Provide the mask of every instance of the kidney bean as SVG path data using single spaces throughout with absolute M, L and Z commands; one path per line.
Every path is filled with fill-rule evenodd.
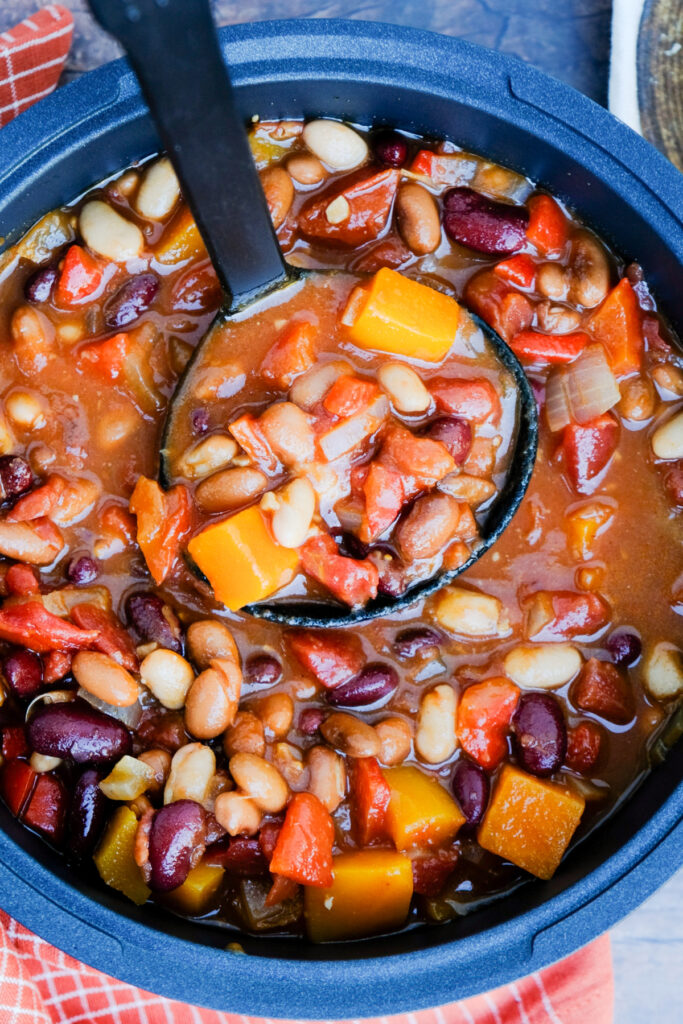
M 316 708 L 307 708 L 302 711 L 299 717 L 297 728 L 302 734 L 312 736 L 318 731 L 325 717 L 325 713 L 322 709 Z
M 469 455 L 472 445 L 472 428 L 468 421 L 456 417 L 444 416 L 433 421 L 427 429 L 426 434 L 430 439 L 439 441 L 445 446 L 457 465 L 463 464 Z
M 104 309 L 104 319 L 106 327 L 113 329 L 122 327 L 130 324 L 149 308 L 159 289 L 159 281 L 155 274 L 145 273 L 129 279 L 121 287 L 107 302 Z
M 399 679 L 396 670 L 391 666 L 379 663 L 373 663 L 368 665 L 355 677 L 329 691 L 327 695 L 328 702 L 334 706 L 355 708 L 368 706 L 393 694 L 398 687 Z
M 674 507 L 683 507 L 683 459 L 679 461 L 670 466 L 664 478 L 664 483 L 669 499 Z
M 542 777 L 550 775 L 560 767 L 564 760 L 567 746 L 567 731 L 560 704 L 556 697 L 551 693 L 530 692 L 522 694 L 512 722 L 515 749 L 520 766 L 532 774 Z
M 341 555 L 345 557 L 361 560 L 367 557 L 369 548 L 353 533 L 338 528 L 331 531 Z
M 14 498 L 27 491 L 32 487 L 34 480 L 32 471 L 27 461 L 19 456 L 5 455 L 0 457 L 0 498 L 4 501 Z
M 595 722 L 585 721 L 569 730 L 565 763 L 570 769 L 583 774 L 587 774 L 593 769 L 599 758 L 603 739 L 603 730 Z
M 454 794 L 469 825 L 477 825 L 481 820 L 488 804 L 490 789 L 490 784 L 488 776 L 483 768 L 467 758 L 462 757 L 456 764 L 452 780 L 452 787 Z
M 152 717 L 143 718 L 137 728 L 137 737 L 146 747 L 153 746 L 160 746 L 172 752 L 176 751 L 188 742 L 182 715 L 177 712 L 171 712 L 159 715 L 158 710 L 150 716 Z
M 49 266 L 38 270 L 32 275 L 28 279 L 24 287 L 24 293 L 25 297 L 29 302 L 40 303 L 48 301 L 50 297 L 54 283 L 56 282 L 58 275 L 57 267 Z
M 203 852 L 206 826 L 204 808 L 193 800 L 180 800 L 166 805 L 156 812 L 153 819 L 149 838 L 149 860 L 151 871 L 149 883 L 153 890 L 164 892 L 176 888 L 185 881 L 194 860 Z
M 207 848 L 204 858 L 205 863 L 224 867 L 229 874 L 241 877 L 264 876 L 268 874 L 268 861 L 261 847 L 259 839 L 254 837 L 237 836 L 222 838 Z
M 44 704 L 35 711 L 28 724 L 28 734 L 31 747 L 37 752 L 63 758 L 67 758 L 77 763 L 89 762 L 99 764 L 115 760 L 131 751 L 131 737 L 127 728 L 116 719 L 96 709 L 78 697 L 74 701 Z
M 39 692 L 43 684 L 43 665 L 38 655 L 31 651 L 20 648 L 15 648 L 2 659 L 2 673 L 10 688 L 17 697 L 24 699 L 32 697 Z
M 248 657 L 245 667 L 244 675 L 245 683 L 254 686 L 270 687 L 279 681 L 282 675 L 282 667 L 276 658 L 267 654 L 256 654 Z
M 633 694 L 628 682 L 614 665 L 591 657 L 583 667 L 581 673 L 572 690 L 572 697 L 577 707 L 619 724 L 625 724 L 633 717 L 634 707 Z
M 393 644 L 394 650 L 401 659 L 410 659 L 419 655 L 425 656 L 431 653 L 436 653 L 442 642 L 443 638 L 437 631 L 427 627 L 414 627 L 401 631 L 395 638 Z
M 105 821 L 108 801 L 98 785 L 106 773 L 88 767 L 79 777 L 74 788 L 68 819 L 68 848 L 71 855 L 77 860 L 84 860 L 91 855 L 102 831 Z
M 613 632 L 607 640 L 606 645 L 614 664 L 627 667 L 636 663 L 642 654 L 642 642 L 636 634 L 626 630 Z
M 149 643 L 156 642 L 162 647 L 178 653 L 183 652 L 183 635 L 180 623 L 171 607 L 163 602 L 158 596 L 150 592 L 138 592 L 129 596 L 126 602 L 126 609 L 129 620 L 142 640 Z
M 408 155 L 408 143 L 407 139 L 394 130 L 386 129 L 375 133 L 372 138 L 372 148 L 375 158 L 381 163 L 387 166 L 399 168 L 404 166 Z
M 92 557 L 85 555 L 71 560 L 67 568 L 67 577 L 73 583 L 80 586 L 90 584 L 97 578 L 99 570 L 97 563 Z
M 459 850 L 453 849 L 440 851 L 436 854 L 429 854 L 425 856 L 416 857 L 412 860 L 413 888 L 415 893 L 433 898 L 438 896 L 455 867 L 459 856 Z
M 476 251 L 490 255 L 513 253 L 524 244 L 529 217 L 526 208 L 495 201 L 467 187 L 451 188 L 444 194 L 444 228 L 453 241 Z
M 191 418 L 191 423 L 193 432 L 200 436 L 207 433 L 210 427 L 210 419 L 208 410 L 203 407 L 193 411 Z

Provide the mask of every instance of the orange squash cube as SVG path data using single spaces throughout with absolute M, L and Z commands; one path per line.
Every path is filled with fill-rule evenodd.
M 278 590 L 292 580 L 299 563 L 299 554 L 297 550 L 283 547 L 275 541 L 258 506 L 252 506 L 231 517 L 209 526 L 193 538 L 188 545 L 188 552 L 200 570 L 208 579 L 218 600 L 234 611 L 250 603 L 259 601 Z
M 340 855 L 333 858 L 333 884 L 326 888 L 307 886 L 304 890 L 304 913 L 308 935 L 313 942 L 341 941 L 392 930 L 402 926 L 407 916 L 413 891 L 412 865 L 409 858 L 392 850 L 368 849 Z
M 138 827 L 138 821 L 133 811 L 125 806 L 119 806 L 112 816 L 93 857 L 97 870 L 105 883 L 121 892 L 138 905 L 144 904 L 152 892 L 145 883 L 134 856 L 135 841 Z
M 183 206 L 175 216 L 164 232 L 154 251 L 154 256 L 159 263 L 166 265 L 171 265 L 183 262 L 194 257 L 206 255 L 206 250 L 202 239 L 189 207 Z
M 585 799 L 568 788 L 534 777 L 507 763 L 502 770 L 490 803 L 478 832 L 478 841 L 483 848 L 511 862 L 542 879 L 547 880 L 553 876 L 579 823 L 585 807 Z
M 381 268 L 367 285 L 353 290 L 342 319 L 354 344 L 365 349 L 376 350 L 435 363 L 443 360 L 454 343 L 460 322 L 461 308 L 455 299 L 388 268 Z
M 435 779 L 414 766 L 402 766 L 385 770 L 384 775 L 389 785 L 391 793 L 387 814 L 387 830 L 398 850 L 406 850 L 414 846 L 440 845 L 453 839 L 465 820 L 460 808 L 442 785 Z
M 190 916 L 195 917 L 205 913 L 210 908 L 212 898 L 217 891 L 223 879 L 225 872 L 223 867 L 200 862 L 197 866 L 190 870 L 184 882 L 167 895 L 171 904 L 181 912 Z

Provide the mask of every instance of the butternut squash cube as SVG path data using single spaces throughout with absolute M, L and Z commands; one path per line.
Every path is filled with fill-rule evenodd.
M 478 832 L 478 841 L 482 847 L 544 880 L 552 878 L 579 823 L 585 807 L 585 801 L 583 797 L 565 787 L 534 777 L 507 763 L 502 770 L 491 801 Z
M 258 506 L 252 506 L 231 517 L 209 526 L 191 540 L 188 545 L 189 554 L 213 587 L 216 598 L 232 610 L 237 610 L 248 604 L 262 600 L 291 581 L 300 562 L 297 550 L 283 547 L 275 541 Z
M 134 812 L 125 806 L 120 806 L 114 813 L 93 857 L 97 870 L 105 883 L 121 892 L 138 905 L 144 904 L 152 892 L 145 883 L 134 857 L 134 848 L 138 822 Z
M 225 871 L 223 867 L 211 865 L 201 862 L 192 869 L 184 882 L 170 893 L 168 897 L 173 906 L 181 912 L 190 916 L 198 916 L 206 912 L 209 908 L 213 897 L 221 884 Z
M 454 343 L 459 326 L 461 309 L 455 299 L 388 268 L 381 268 L 367 285 L 353 290 L 341 321 L 348 327 L 351 340 L 361 348 L 381 351 L 435 363 L 443 360 Z
M 175 216 L 164 232 L 154 252 L 155 257 L 158 262 L 165 265 L 171 265 L 189 260 L 190 258 L 206 254 L 205 246 L 191 212 L 188 207 L 183 206 Z
M 307 932 L 313 942 L 324 942 L 346 940 L 400 928 L 407 916 L 413 891 L 412 863 L 408 857 L 391 850 L 368 849 L 333 857 L 333 884 L 327 888 L 307 886 L 304 891 L 304 910 Z
M 439 781 L 413 766 L 401 766 L 385 770 L 384 775 L 391 791 L 389 806 L 387 812 L 387 830 L 398 850 L 406 850 L 414 846 L 439 845 L 453 839 L 466 820 L 456 803 Z

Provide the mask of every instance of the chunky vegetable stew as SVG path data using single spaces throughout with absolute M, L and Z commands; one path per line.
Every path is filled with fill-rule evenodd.
M 0 794 L 10 812 L 94 881 L 112 886 L 138 905 L 153 899 L 173 912 L 256 933 L 273 930 L 325 943 L 458 916 L 531 877 L 549 879 L 567 851 L 613 809 L 678 735 L 683 691 L 681 533 L 683 498 L 683 361 L 636 263 L 627 265 L 567 208 L 523 177 L 450 144 L 318 120 L 253 124 L 252 148 L 283 251 L 300 267 L 340 270 L 322 289 L 310 281 L 251 320 L 218 328 L 185 376 L 180 426 L 159 451 L 168 400 L 221 302 L 217 281 L 168 159 L 156 158 L 128 170 L 68 207 L 48 214 L 0 258 L 3 362 L 0 412 L 1 738 Z M 521 509 L 501 540 L 458 580 L 407 611 L 345 630 L 284 628 L 240 612 L 244 604 L 292 589 L 351 607 L 467 558 L 505 471 L 514 418 L 508 386 L 460 301 L 494 327 L 526 366 L 540 409 L 541 440 L 535 473 Z

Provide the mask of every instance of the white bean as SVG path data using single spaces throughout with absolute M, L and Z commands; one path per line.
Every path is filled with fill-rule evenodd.
M 216 769 L 215 755 L 210 747 L 198 742 L 185 744 L 173 755 L 170 771 L 164 790 L 164 805 L 183 799 L 193 800 L 203 805 L 206 802 Z
M 683 458 L 683 408 L 654 431 L 651 442 L 654 454 L 658 459 L 671 460 Z
M 644 682 L 649 692 L 656 700 L 668 700 L 676 697 L 683 693 L 683 652 L 671 644 L 664 642 L 659 642 L 646 656 L 643 670 Z
M 259 423 L 268 442 L 275 453 L 286 466 L 305 465 L 315 460 L 315 435 L 308 415 L 292 402 L 278 402 L 268 407 L 259 418 Z
M 387 395 L 395 409 L 399 412 L 408 413 L 423 413 L 431 406 L 431 395 L 417 373 L 410 367 L 400 362 L 390 361 L 381 366 L 377 375 L 378 383 Z
M 443 627 L 451 632 L 472 637 L 503 636 L 510 632 L 509 619 L 499 599 L 482 593 L 455 586 L 444 588 L 441 594 L 435 612 L 437 620 Z
M 582 666 L 582 657 L 575 646 L 565 643 L 548 643 L 544 644 L 522 644 L 509 651 L 504 660 L 504 673 L 519 686 L 526 689 L 555 689 L 564 685 L 576 676 Z
M 334 170 L 349 170 L 363 164 L 368 159 L 368 147 L 364 139 L 348 126 L 334 120 L 319 119 L 307 123 L 303 130 L 303 140 L 308 149 L 322 161 Z
M 315 510 L 315 493 L 311 484 L 306 478 L 295 478 L 277 493 L 278 506 L 272 517 L 272 531 L 276 541 L 283 546 L 289 548 L 298 548 L 303 544 L 309 531 Z
M 160 648 L 147 655 L 139 668 L 142 681 L 162 705 L 169 709 L 176 710 L 184 706 L 187 694 L 196 675 L 188 661 L 179 654 L 170 650 Z
M 138 192 L 135 205 L 137 210 L 143 217 L 153 220 L 162 220 L 170 214 L 180 197 L 180 186 L 175 172 L 169 159 L 164 157 L 153 164 L 146 173 Z
M 58 757 L 54 757 L 50 755 L 44 755 L 35 751 L 31 754 L 30 765 L 36 773 L 44 773 L 52 771 L 62 763 L 62 759 Z
M 93 251 L 117 263 L 123 263 L 141 255 L 144 247 L 144 237 L 138 226 L 128 220 L 106 203 L 99 200 L 92 200 L 83 207 L 79 219 L 79 230 L 87 246 Z
M 16 428 L 27 430 L 40 430 L 46 425 L 46 405 L 44 401 L 32 392 L 21 390 L 15 390 L 5 399 L 5 408 L 8 416 Z
M 437 764 L 447 760 L 452 756 L 456 748 L 455 726 L 456 722 L 456 701 L 454 689 L 447 684 L 441 684 L 423 696 L 420 707 L 415 738 L 416 751 L 421 759 L 430 764 Z
M 238 445 L 231 437 L 221 434 L 215 434 L 201 441 L 186 453 L 181 460 L 179 466 L 180 472 L 189 479 L 193 480 L 205 477 L 230 464 L 238 450 Z
M 257 755 L 248 753 L 237 753 L 229 760 L 229 770 L 238 787 L 245 792 L 258 808 L 268 813 L 279 813 L 285 806 L 289 797 L 289 788 L 279 771 L 267 761 Z
M 322 399 L 338 378 L 353 372 L 352 366 L 344 360 L 335 360 L 314 366 L 294 382 L 290 390 L 290 400 L 299 407 L 307 411 L 312 410 Z

